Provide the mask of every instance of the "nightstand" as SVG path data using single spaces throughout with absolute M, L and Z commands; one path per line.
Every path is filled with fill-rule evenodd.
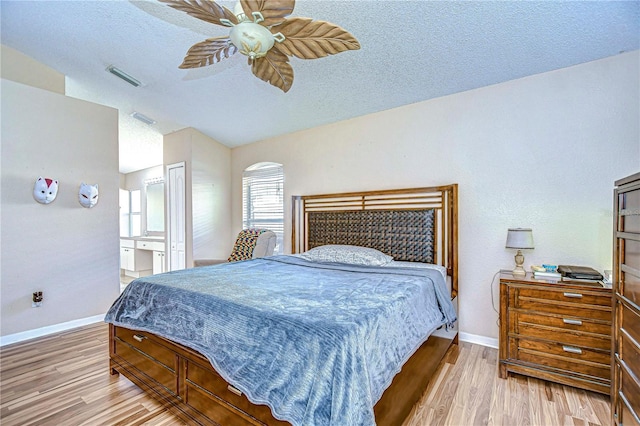
M 558 282 L 534 279 L 529 272 L 524 276 L 515 276 L 510 273 L 500 273 L 500 319 L 499 376 L 506 379 L 509 373 L 516 373 L 607 394 L 611 391 L 611 341 L 612 291 L 594 283 Z

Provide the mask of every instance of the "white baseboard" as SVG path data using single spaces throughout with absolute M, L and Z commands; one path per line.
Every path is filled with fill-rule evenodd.
M 499 344 L 498 339 L 479 335 L 476 335 L 468 333 L 460 332 L 459 335 L 459 340 L 471 343 L 489 347 L 498 349 Z
M 44 336 L 55 333 L 72 329 L 78 327 L 95 323 L 100 322 L 104 320 L 105 314 L 102 314 L 91 317 L 74 320 L 67 322 L 44 327 L 36 329 L 4 336 L 0 336 L 0 347 L 10 344 L 20 342 L 31 339 Z
M 48 335 L 54 333 L 68 330 L 82 326 L 104 321 L 104 314 L 91 317 L 80 319 L 27 331 L 4 336 L 0 336 L 0 347 L 10 344 Z M 463 332 L 459 332 L 459 340 L 493 348 L 498 348 L 498 339 Z

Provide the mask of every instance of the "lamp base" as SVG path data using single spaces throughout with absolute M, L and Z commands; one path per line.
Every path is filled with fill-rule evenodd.
M 517 266 L 512 270 L 512 274 L 514 275 L 518 275 L 522 276 L 526 275 L 526 272 L 522 266 Z
M 526 272 L 522 266 L 524 262 L 524 255 L 523 255 L 521 250 L 517 250 L 517 252 L 515 256 L 514 257 L 515 263 L 516 265 L 512 272 L 513 275 L 526 275 Z

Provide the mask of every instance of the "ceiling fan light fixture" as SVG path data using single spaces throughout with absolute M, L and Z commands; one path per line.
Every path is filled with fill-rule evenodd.
M 359 50 L 360 45 L 356 38 L 346 30 L 329 22 L 300 17 L 288 17 L 293 11 L 295 0 L 242 0 L 237 3 L 234 12 L 212 0 L 158 0 L 174 8 L 206 22 L 231 28 L 228 36 L 213 37 L 195 44 L 189 49 L 179 68 L 184 69 L 213 65 L 238 52 L 247 56 L 251 72 L 258 78 L 286 92 L 291 88 L 294 77 L 293 69 L 289 61 L 289 57 L 296 57 L 302 59 L 317 59 L 349 50 Z M 280 43 L 274 49 L 275 42 Z M 276 34 L 271 31 L 280 30 Z
M 232 27 L 229 37 L 232 44 L 238 48 L 239 52 L 247 56 L 252 59 L 260 58 L 266 55 L 268 51 L 272 48 L 276 40 L 273 34 L 265 27 L 257 23 L 248 21 L 244 21 Z
M 112 74 L 127 82 L 135 87 L 139 87 L 143 84 L 138 80 L 121 70 L 112 65 L 109 65 L 106 70 Z
M 152 125 L 156 123 L 156 120 L 155 120 L 140 113 L 136 111 L 134 111 L 134 112 L 130 114 L 130 116 L 148 125 Z

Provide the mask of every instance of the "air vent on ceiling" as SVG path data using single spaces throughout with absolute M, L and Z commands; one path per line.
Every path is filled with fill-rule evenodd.
M 138 112 L 134 111 L 134 112 L 130 114 L 130 116 L 140 121 L 146 123 L 144 124 L 152 125 L 156 123 L 156 120 L 155 120 L 144 115 Z
M 132 85 L 135 87 L 139 87 L 143 84 L 138 80 L 121 70 L 112 65 L 111 64 L 108 68 L 107 66 L 107 71 L 118 77 L 123 80 Z

